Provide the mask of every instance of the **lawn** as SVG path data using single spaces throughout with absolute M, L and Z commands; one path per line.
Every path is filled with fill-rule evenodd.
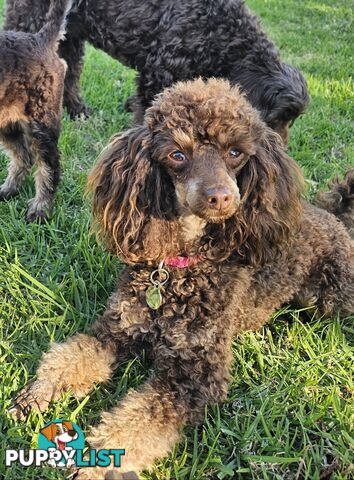
M 105 252 L 90 234 L 90 207 L 83 197 L 86 177 L 98 154 L 113 133 L 130 126 L 131 118 L 123 109 L 124 99 L 134 91 L 134 74 L 101 52 L 87 46 L 85 68 L 82 82 L 85 98 L 94 110 L 89 120 L 73 122 L 65 116 L 60 141 L 63 175 L 52 218 L 45 226 L 27 225 L 24 220 L 27 200 L 34 194 L 33 178 L 28 179 L 19 197 L 0 205 L 0 458 L 6 448 L 26 449 L 36 445 L 38 431 L 46 421 L 61 417 L 73 419 L 87 432 L 90 425 L 99 421 L 101 411 L 115 404 L 128 388 L 138 385 L 149 374 L 143 361 L 136 360 L 123 365 L 107 385 L 99 386 L 81 402 L 66 394 L 43 415 L 32 414 L 26 423 L 16 423 L 4 413 L 15 394 L 34 374 L 42 352 L 47 350 L 51 341 L 61 341 L 78 331 L 85 331 L 103 310 L 121 269 L 119 261 Z M 169 458 L 158 462 L 153 472 L 144 476 L 145 480 L 264 479 L 349 479 L 353 475 L 354 445 L 351 429 L 353 422 L 353 318 L 317 320 L 308 318 L 301 312 L 286 308 L 258 333 L 246 333 L 235 340 L 233 378 L 227 402 L 220 407 L 207 409 L 203 426 L 186 429 L 184 439 Z M 302 167 L 308 182 L 310 197 L 332 177 L 353 163 L 353 126 L 354 92 L 350 69 L 353 65 L 352 9 L 348 0 L 248 0 L 250 7 L 263 18 L 265 28 L 281 49 L 284 59 L 300 67 L 307 78 L 312 100 L 309 111 L 292 128 L 291 153 Z M 6 469 L 0 461 L 0 479 L 13 480 L 62 478 L 56 470 Z M 0 155 L 0 180 L 4 179 L 7 160 Z

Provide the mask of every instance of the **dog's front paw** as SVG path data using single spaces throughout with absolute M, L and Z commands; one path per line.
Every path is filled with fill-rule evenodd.
M 47 219 L 47 215 L 46 214 L 43 210 L 37 211 L 33 211 L 29 210 L 26 215 L 26 220 L 28 223 L 32 223 L 36 222 L 41 224 L 42 223 Z
M 26 222 L 31 223 L 37 222 L 38 223 L 43 223 L 48 217 L 48 212 L 50 212 L 50 207 L 52 202 L 50 200 L 44 201 L 39 201 L 33 197 L 29 202 L 28 210 L 26 216 Z
M 76 466 L 75 462 L 76 461 L 72 459 L 68 459 L 66 464 L 66 468 L 74 468 Z
M 139 476 L 134 472 L 121 473 L 118 469 L 94 468 L 84 468 L 79 470 L 74 480 L 139 480 Z
M 23 388 L 15 399 L 11 407 L 9 408 L 8 413 L 18 420 L 25 420 L 32 409 L 34 409 L 41 412 L 47 409 L 49 404 L 53 397 L 54 387 L 52 383 L 48 381 L 35 381 Z

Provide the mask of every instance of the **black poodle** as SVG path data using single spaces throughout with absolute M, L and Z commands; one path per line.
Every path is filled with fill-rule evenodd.
M 261 29 L 258 18 L 252 15 L 242 0 L 120 0 L 75 0 L 69 20 L 67 39 L 61 45 L 61 54 L 68 63 L 69 68 L 66 80 L 65 103 L 70 113 L 74 117 L 86 111 L 80 96 L 79 82 L 84 51 L 84 40 L 88 41 L 129 67 L 134 68 L 139 72 L 137 95 L 129 99 L 127 106 L 135 112 L 135 120 L 140 123 L 145 110 L 150 104 L 155 94 L 178 80 L 185 80 L 197 77 L 224 77 L 240 85 L 253 105 L 261 111 L 263 119 L 286 140 L 288 127 L 306 109 L 308 98 L 306 83 L 300 71 L 282 62 L 275 46 Z M 48 7 L 48 0 L 7 0 L 6 28 L 36 31 L 42 26 Z

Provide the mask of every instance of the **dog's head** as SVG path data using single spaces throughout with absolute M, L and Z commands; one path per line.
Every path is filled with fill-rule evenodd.
M 77 433 L 73 426 L 71 421 L 61 421 L 63 422 L 52 423 L 46 427 L 45 427 L 39 432 L 42 434 L 50 441 L 54 443 L 68 443 L 72 441 L 78 437 Z
M 245 262 L 256 263 L 267 259 L 296 226 L 301 211 L 300 194 L 302 178 L 296 163 L 285 154 L 280 137 L 263 123 L 260 117 L 237 88 L 225 81 L 212 79 L 206 82 L 199 80 L 178 84 L 161 94 L 146 114 L 144 124 L 116 137 L 103 153 L 90 178 L 91 187 L 94 193 L 93 211 L 99 231 L 106 239 L 109 247 L 129 263 L 155 261 L 175 252 L 176 230 L 182 211 L 200 218 L 205 225 L 203 233 L 198 240 L 198 249 L 215 258 L 225 258 L 236 252 Z
M 297 118 L 305 112 L 309 103 L 309 98 L 306 80 L 298 69 L 292 66 L 279 62 L 272 63 L 271 66 L 267 65 L 256 64 L 245 61 L 245 65 L 237 67 L 231 74 L 232 81 L 240 86 L 245 93 L 252 106 L 260 111 L 262 119 L 266 122 L 267 125 L 281 135 L 285 145 L 288 143 L 289 129 L 293 124 Z

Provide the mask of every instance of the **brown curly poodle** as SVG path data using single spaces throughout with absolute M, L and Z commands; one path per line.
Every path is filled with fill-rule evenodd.
M 0 73 L 0 145 L 6 149 L 11 158 L 7 177 L 0 187 L 0 201 L 9 199 L 17 194 L 26 176 L 34 164 L 38 168 L 35 174 L 36 196 L 30 201 L 27 216 L 28 221 L 43 220 L 53 204 L 54 195 L 60 178 L 60 171 L 58 141 L 59 137 L 65 74 L 68 66 L 57 54 L 58 45 L 64 34 L 66 14 L 71 6 L 71 0 L 51 0 L 49 11 L 47 1 L 45 23 L 37 34 L 7 31 L 0 32 L 0 50 L 1 54 Z
M 43 410 L 64 391 L 70 390 L 78 397 L 88 394 L 94 383 L 108 381 L 116 364 L 145 350 L 156 372 L 140 389 L 131 391 L 110 411 L 103 413 L 101 423 L 93 429 L 88 440 L 92 448 L 126 448 L 122 471 L 149 469 L 156 458 L 166 455 L 180 438 L 182 426 L 201 418 L 207 404 L 223 401 L 226 397 L 230 375 L 232 337 L 246 330 L 260 328 L 284 303 L 291 302 L 316 309 L 320 315 L 349 314 L 354 313 L 354 245 L 345 227 L 334 215 L 300 201 L 303 181 L 298 165 L 284 151 L 280 137 L 266 126 L 238 89 L 226 81 L 211 79 L 178 84 L 160 95 L 146 114 L 144 124 L 115 137 L 103 153 L 89 180 L 94 194 L 94 214 L 99 232 L 106 240 L 110 250 L 118 254 L 128 264 L 103 316 L 94 324 L 90 335 L 78 334 L 63 344 L 54 344 L 44 356 L 35 381 L 22 392 L 15 402 L 12 412 L 21 419 L 33 407 Z M 350 174 L 342 185 L 348 208 L 353 208 L 353 198 L 346 193 L 354 189 L 354 175 Z M 106 473 L 97 469 L 84 469 L 79 472 L 79 479 L 101 479 Z

